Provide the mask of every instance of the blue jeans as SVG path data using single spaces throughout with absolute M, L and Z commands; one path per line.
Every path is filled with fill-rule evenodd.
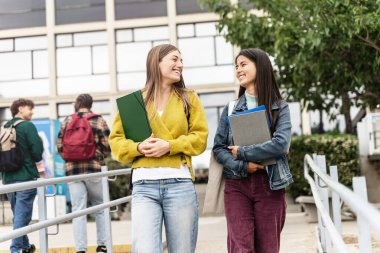
M 13 214 L 13 230 L 27 226 L 31 220 L 33 208 L 33 203 L 37 193 L 37 189 L 30 189 L 11 193 L 7 193 L 8 200 L 10 201 L 11 207 Z M 20 237 L 13 239 L 11 244 L 10 249 L 12 253 L 18 253 L 23 249 L 27 250 L 30 246 L 29 240 L 27 235 L 25 235 Z
M 132 202 L 132 253 L 162 253 L 163 249 L 162 244 L 162 226 L 164 221 L 166 235 L 166 239 L 169 253 L 191 253 L 195 252 L 198 230 L 198 204 L 197 197 L 194 186 L 191 179 L 164 179 L 160 180 L 142 180 L 138 181 L 133 184 Z
M 102 187 L 101 179 L 92 179 L 90 180 L 72 182 L 68 184 L 70 192 L 71 202 L 73 212 L 87 208 L 88 201 L 92 206 L 104 203 L 103 202 Z M 73 226 L 76 248 L 77 251 L 87 251 L 87 215 L 73 219 Z M 97 230 L 97 245 L 106 245 L 107 240 L 107 236 L 105 232 L 105 220 L 104 211 L 99 211 L 95 213 L 96 226 Z

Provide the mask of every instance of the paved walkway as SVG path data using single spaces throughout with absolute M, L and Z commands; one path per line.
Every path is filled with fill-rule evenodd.
M 282 235 L 281 253 L 316 253 L 315 224 L 308 224 L 303 213 L 288 213 L 286 223 Z M 223 253 L 227 252 L 226 247 L 226 222 L 223 216 L 217 217 L 201 217 L 199 221 L 199 233 L 196 253 Z M 69 223 L 59 225 L 59 234 L 49 236 L 49 248 L 64 248 L 66 249 L 56 250 L 53 252 L 74 252 L 73 249 L 69 250 L 66 248 L 74 246 L 74 239 L 72 233 L 72 225 Z M 131 245 L 131 224 L 129 220 L 124 221 L 112 221 L 113 245 L 125 245 L 119 248 L 114 250 L 120 252 L 124 252 L 128 251 L 126 245 Z M 88 222 L 88 245 L 96 245 L 96 228 L 94 222 Z M 343 229 L 349 234 L 355 233 L 355 221 L 343 222 Z M 31 242 L 39 245 L 38 231 L 29 235 Z M 10 242 L 6 242 L 0 244 L 0 252 L 8 252 Z M 13 229 L 9 226 L 1 226 L 0 233 L 5 233 Z M 56 231 L 55 227 L 48 228 L 52 233 Z M 353 245 L 354 250 L 357 246 Z

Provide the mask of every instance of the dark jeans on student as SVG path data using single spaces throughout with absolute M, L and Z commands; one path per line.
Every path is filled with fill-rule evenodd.
M 228 233 L 227 244 L 229 253 L 278 253 L 280 249 L 280 234 L 285 221 L 286 211 L 285 190 L 283 189 L 274 191 L 270 190 L 268 176 L 266 170 L 261 170 L 249 175 L 244 179 L 226 179 L 224 193 L 225 199 L 225 213 L 227 220 Z
M 10 202 L 12 211 L 14 216 L 13 219 L 13 229 L 21 228 L 27 226 L 31 220 L 33 208 L 33 203 L 36 196 L 37 190 L 35 189 L 30 189 L 26 190 L 16 192 L 8 193 L 7 192 L 7 196 Z M 20 237 L 13 239 L 11 244 L 10 249 L 12 253 L 17 253 L 21 251 L 21 250 L 25 250 L 29 249 L 30 245 L 29 240 L 27 235 L 25 235 Z

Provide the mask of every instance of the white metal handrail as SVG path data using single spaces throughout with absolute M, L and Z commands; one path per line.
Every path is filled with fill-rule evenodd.
M 341 233 L 341 222 L 339 202 L 339 198 L 343 200 L 357 215 L 357 221 L 359 228 L 359 248 L 361 253 L 371 252 L 371 243 L 369 227 L 370 225 L 380 239 L 380 212 L 373 206 L 367 202 L 366 188 L 364 177 L 353 177 L 354 192 L 338 182 L 337 170 L 336 166 L 330 166 L 331 177 L 326 174 L 326 162 L 324 156 L 314 155 L 315 160 L 309 155 L 305 155 L 304 160 L 304 175 L 310 186 L 318 212 L 319 228 L 318 244 L 320 252 L 334 252 L 331 248 L 331 239 L 338 253 L 342 253 L 349 252 L 347 247 L 343 240 Z M 335 225 L 332 221 L 329 214 L 328 188 L 333 191 L 332 197 L 332 201 Z M 308 174 L 310 168 L 314 174 L 314 178 Z M 317 187 L 316 180 L 318 184 Z
M 307 163 L 313 171 L 313 172 L 317 174 L 319 178 L 323 181 L 333 190 L 338 193 L 344 202 L 349 205 L 352 210 L 359 215 L 363 216 L 369 225 L 370 225 L 380 239 L 380 212 L 372 205 L 365 201 L 355 193 L 343 185 L 339 183 L 335 182 L 328 176 L 319 169 L 319 168 L 314 162 L 310 155 L 305 155 L 305 163 Z M 308 166 L 305 165 L 305 176 L 308 175 Z
M 41 229 L 67 221 L 81 216 L 86 215 L 114 206 L 125 203 L 131 200 L 131 196 L 127 196 L 129 197 L 124 197 L 110 202 L 101 204 L 81 210 L 77 211 L 67 214 L 54 218 L 46 220 L 20 228 L 6 234 L 0 235 L 0 243 L 11 239 L 16 238 L 29 233 L 37 231 Z
M 56 184 L 72 182 L 83 180 L 98 178 L 114 176 L 126 174 L 130 173 L 132 169 L 118 169 L 120 170 L 115 170 L 104 172 L 99 172 L 87 174 L 61 177 L 53 178 L 43 178 L 39 180 L 34 181 L 30 181 L 19 183 L 9 184 L 0 186 L 0 194 L 2 194 L 30 189 Z
M 5 185 L 0 186 L 0 194 L 2 194 L 24 190 L 38 188 L 39 204 L 39 223 L 29 225 L 12 231 L 6 234 L 0 236 L 0 242 L 2 242 L 19 237 L 26 234 L 39 230 L 40 232 L 40 252 L 44 253 L 48 253 L 47 233 L 46 229 L 50 226 L 54 225 L 85 215 L 104 210 L 106 217 L 106 229 L 110 236 L 107 247 L 109 252 L 112 253 L 112 244 L 111 227 L 109 213 L 109 207 L 119 205 L 131 201 L 131 196 L 124 197 L 113 201 L 109 201 L 109 192 L 108 188 L 107 177 L 127 174 L 131 173 L 131 169 L 124 169 L 109 171 L 108 172 L 106 166 L 102 166 L 102 172 L 56 178 L 42 179 L 38 180 Z M 45 186 L 62 183 L 73 182 L 82 180 L 93 179 L 96 178 L 102 178 L 103 194 L 104 203 L 81 210 L 80 210 L 51 219 L 46 219 L 46 215 Z
M 339 253 L 344 253 L 348 252 L 348 249 L 341 236 L 335 227 L 329 215 L 324 208 L 323 204 L 318 194 L 318 191 L 313 178 L 309 175 L 308 170 L 308 165 L 310 165 L 314 171 L 319 169 L 314 163 L 314 162 L 311 158 L 311 162 L 308 158 L 311 156 L 306 155 L 305 157 L 304 170 L 304 175 L 308 182 L 311 188 L 315 203 L 318 209 L 327 229 L 336 248 Z

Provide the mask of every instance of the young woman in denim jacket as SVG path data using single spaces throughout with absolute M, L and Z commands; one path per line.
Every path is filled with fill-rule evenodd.
M 278 253 L 280 249 L 280 234 L 284 224 L 286 212 L 285 192 L 284 188 L 293 182 L 286 156 L 289 150 L 291 134 L 291 124 L 288 104 L 282 98 L 275 80 L 272 66 L 268 55 L 260 49 L 244 49 L 235 57 L 236 76 L 240 84 L 239 98 L 236 100 L 232 114 L 253 108 L 264 104 L 272 124 L 272 140 L 263 143 L 247 146 L 233 146 L 231 131 L 226 120 L 228 105 L 224 108 L 215 137 L 213 150 L 216 160 L 224 166 L 225 186 L 224 196 L 225 206 L 225 214 L 227 219 L 228 233 L 227 244 L 229 253 Z M 276 158 L 276 165 L 260 166 L 260 161 L 268 160 Z

